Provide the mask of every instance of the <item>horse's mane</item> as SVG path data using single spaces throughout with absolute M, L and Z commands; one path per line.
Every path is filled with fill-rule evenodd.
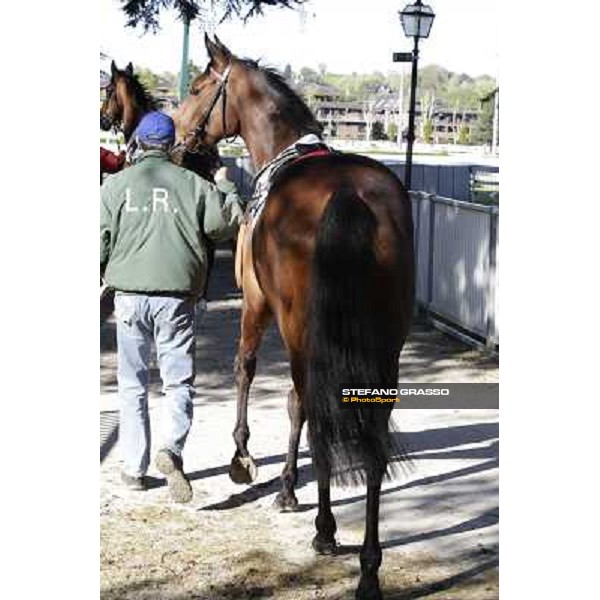
M 141 107 L 145 112 L 158 109 L 158 105 L 157 101 L 149 91 L 145 85 L 141 83 L 136 74 L 129 75 L 123 72 L 121 72 L 126 79 L 131 85 L 136 100 Z
M 268 88 L 282 116 L 291 122 L 299 134 L 306 134 L 311 133 L 321 136 L 323 130 L 322 126 L 316 119 L 309 108 L 304 101 L 289 85 L 281 73 L 273 68 L 260 65 L 257 61 L 247 58 L 242 59 L 238 59 L 247 69 L 261 73 L 263 75 Z

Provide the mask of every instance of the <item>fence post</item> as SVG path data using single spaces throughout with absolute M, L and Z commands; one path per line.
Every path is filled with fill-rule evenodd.
M 473 165 L 469 166 L 468 191 L 468 201 L 473 202 L 474 202 L 474 194 L 473 190 L 474 186 L 474 170 Z
M 420 232 L 421 210 L 422 194 L 417 192 L 409 192 L 409 196 L 413 196 L 416 200 L 416 219 L 414 219 L 414 226 L 413 230 L 414 238 L 414 242 L 413 246 L 414 250 L 414 267 L 415 289 L 414 293 L 415 297 L 415 300 L 413 308 L 413 317 L 417 316 L 418 312 L 418 293 L 419 271 L 419 262 Z
M 436 196 L 432 193 L 429 197 L 429 230 L 427 272 L 427 282 L 426 301 L 425 312 L 427 321 L 430 321 L 430 309 L 433 293 L 433 278 L 434 256 L 435 223 L 435 203 Z
M 489 235 L 488 262 L 488 283 L 487 304 L 486 343 L 487 348 L 493 348 L 494 344 L 492 337 L 492 330 L 496 322 L 496 296 L 497 292 L 496 287 L 497 249 L 497 219 L 495 213 L 495 209 L 491 207 L 489 213 L 490 218 Z

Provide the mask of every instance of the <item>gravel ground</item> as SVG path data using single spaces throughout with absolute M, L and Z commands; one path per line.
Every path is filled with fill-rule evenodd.
M 219 250 L 216 270 L 211 286 L 209 308 L 199 328 L 197 393 L 194 422 L 183 457 L 194 489 L 194 500 L 187 506 L 172 505 L 163 478 L 151 467 L 151 489 L 143 493 L 124 491 L 119 480 L 114 323 L 110 319 L 102 328 L 100 421 L 101 439 L 100 508 L 101 528 L 101 598 L 108 600 L 214 600 L 275 598 L 283 600 L 352 599 L 359 572 L 357 551 L 362 540 L 364 520 L 364 489 L 333 489 L 333 510 L 337 520 L 340 551 L 333 557 L 316 557 L 311 550 L 317 495 L 304 435 L 300 449 L 298 495 L 300 512 L 281 514 L 272 508 L 286 449 L 289 426 L 286 409 L 286 394 L 290 384 L 288 364 L 276 329 L 270 329 L 263 343 L 249 407 L 250 447 L 260 469 L 257 481 L 251 486 L 235 486 L 226 475 L 234 447 L 231 437 L 235 416 L 235 392 L 232 365 L 239 328 L 240 299 L 233 283 L 231 256 Z M 498 599 L 498 413 L 490 410 L 403 410 L 393 413 L 412 458 L 412 467 L 395 480 L 384 483 L 381 504 L 381 539 L 385 554 L 379 575 L 386 600 L 416 598 L 480 600 Z M 498 359 L 468 347 L 422 324 L 416 324 L 401 358 L 401 380 L 417 382 L 498 382 Z M 160 418 L 160 382 L 155 368 L 151 378 L 151 419 L 155 428 Z

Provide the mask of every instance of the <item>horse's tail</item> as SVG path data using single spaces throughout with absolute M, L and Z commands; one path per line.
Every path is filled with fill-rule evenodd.
M 391 451 L 391 439 L 388 433 L 389 411 L 384 408 L 354 404 L 342 406 L 342 387 L 397 387 L 399 346 L 386 294 L 394 292 L 386 275 L 377 262 L 374 244 L 377 227 L 376 216 L 348 182 L 338 189 L 329 200 L 317 230 L 307 328 L 308 358 L 306 376 L 306 402 L 311 450 L 317 474 L 331 474 L 336 482 L 343 485 L 363 483 L 368 465 L 386 471 Z

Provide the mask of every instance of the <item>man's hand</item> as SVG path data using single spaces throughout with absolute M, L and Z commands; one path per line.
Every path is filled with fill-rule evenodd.
M 216 172 L 214 176 L 215 183 L 222 181 L 227 179 L 227 167 L 225 166 L 221 166 Z

